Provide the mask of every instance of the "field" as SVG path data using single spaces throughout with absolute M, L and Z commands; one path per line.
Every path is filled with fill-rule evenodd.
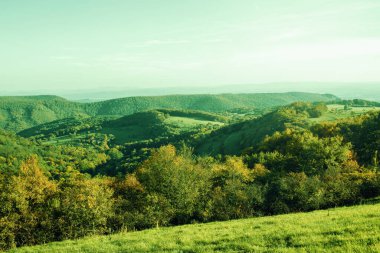
M 347 207 L 303 213 L 237 220 L 204 224 L 198 224 L 133 232 L 108 236 L 98 236 L 88 237 L 84 239 L 52 243 L 45 245 L 21 248 L 10 251 L 15 253 L 28 252 L 165 252 L 380 252 L 380 203 L 359 206 Z
M 344 108 L 344 105 L 336 104 L 330 104 L 332 105 L 328 105 L 328 111 L 324 113 L 321 117 L 317 118 L 313 118 L 309 120 L 316 122 L 329 121 L 333 121 L 341 119 L 348 118 L 356 116 L 372 111 L 379 111 L 380 107 L 359 107 L 361 106 L 354 107 L 350 107 L 347 109 Z
M 209 121 L 195 118 L 185 117 L 170 117 L 165 120 L 165 121 L 168 125 L 172 125 L 171 126 L 182 130 L 183 131 L 189 131 L 200 125 L 212 125 L 221 126 L 224 124 L 221 122 L 213 121 Z

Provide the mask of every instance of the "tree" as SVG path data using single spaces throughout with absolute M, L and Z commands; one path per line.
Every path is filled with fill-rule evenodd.
M 318 176 L 309 177 L 303 172 L 297 173 L 291 172 L 291 173 L 272 182 L 266 197 L 266 208 L 269 213 L 277 214 L 278 213 L 286 213 L 292 211 L 298 211 L 296 212 L 318 209 L 323 202 L 323 191 L 321 183 Z
M 153 210 L 156 217 L 155 225 L 164 225 L 169 223 L 176 224 L 182 224 L 190 221 L 194 214 L 197 203 L 201 196 L 207 189 L 207 183 L 208 179 L 207 172 L 200 167 L 188 154 L 178 154 L 174 146 L 168 145 L 160 148 L 153 152 L 151 156 L 147 159 L 137 171 L 136 176 L 143 186 L 149 196 L 150 202 L 153 207 L 148 210 Z M 168 216 L 167 214 L 173 214 Z
M 12 176 L 8 184 L 9 188 L 5 190 L 7 196 L 3 196 L 5 204 L 2 209 L 2 212 L 5 217 L 5 222 L 9 225 L 8 229 L 13 232 L 13 238 L 14 242 L 9 242 L 9 244 L 18 246 L 25 245 L 30 245 L 50 241 L 54 239 L 54 234 L 50 232 L 53 230 L 54 220 L 52 217 L 52 209 L 57 191 L 57 186 L 55 182 L 49 180 L 40 167 L 36 156 L 32 156 L 21 165 L 18 175 Z
M 307 109 L 307 111 L 309 114 L 311 118 L 317 118 L 321 116 L 322 116 L 322 114 L 328 110 L 327 106 L 324 104 L 316 104 L 318 105 L 309 106 L 311 107 Z
M 362 165 L 373 166 L 378 163 L 380 156 L 379 150 L 380 144 L 380 113 L 370 113 L 361 117 L 357 117 L 351 121 L 347 123 L 344 122 L 339 125 L 342 130 L 342 133 L 346 141 L 352 142 L 353 149 L 356 153 L 358 162 Z
M 120 231 L 139 229 L 147 228 L 151 226 L 153 222 L 146 217 L 144 210 L 147 205 L 147 195 L 142 185 L 138 180 L 135 174 L 129 174 L 124 178 L 117 178 L 113 181 L 112 186 L 114 193 L 113 199 L 115 200 L 115 215 L 111 219 L 109 225 L 113 231 Z
M 322 207 L 334 207 L 342 205 L 349 205 L 359 201 L 360 199 L 360 188 L 361 180 L 354 177 L 349 173 L 341 173 L 339 169 L 335 168 L 329 168 L 324 174 L 321 178 L 322 183 L 323 181 L 324 194 L 323 198 L 324 202 Z
M 279 172 L 277 173 L 298 172 L 304 172 L 308 175 L 314 175 L 321 174 L 329 168 L 341 168 L 343 164 L 352 158 L 351 145 L 348 143 L 344 143 L 343 137 L 337 136 L 329 138 L 320 138 L 307 131 L 299 131 L 288 129 L 281 133 L 278 132 L 266 138 L 262 143 L 258 151 L 265 153 L 264 158 L 264 164 L 269 170 Z
M 15 234 L 16 227 L 16 223 L 18 215 L 14 214 L 13 205 L 12 201 L 10 198 L 11 191 L 10 186 L 10 177 L 0 172 L 0 204 L 1 202 L 0 209 L 0 251 L 15 247 L 16 247 Z
M 112 197 L 113 193 L 112 189 L 108 185 L 107 179 L 101 178 L 97 178 L 91 179 L 79 174 L 65 179 L 59 185 L 60 190 L 59 199 L 59 205 L 56 210 L 56 227 L 59 240 L 76 238 L 91 234 L 101 234 L 107 232 L 107 224 L 108 220 L 113 214 L 113 201 Z
M 253 177 L 252 173 L 243 162 L 242 158 L 234 157 L 227 157 L 225 163 L 216 163 L 212 169 L 213 174 L 212 179 L 214 188 L 212 194 L 211 193 L 213 219 L 220 220 L 224 220 L 236 218 L 247 217 L 254 213 L 252 201 L 254 200 L 249 194 L 249 190 L 248 183 L 253 181 Z

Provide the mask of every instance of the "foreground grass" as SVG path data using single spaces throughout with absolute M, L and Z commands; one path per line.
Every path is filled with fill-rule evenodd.
M 58 242 L 40 246 L 19 248 L 10 252 L 136 252 L 264 252 L 380 252 L 380 204 L 359 206 L 347 207 L 303 213 L 220 222 L 155 229 L 107 236 L 96 236 L 78 240 Z

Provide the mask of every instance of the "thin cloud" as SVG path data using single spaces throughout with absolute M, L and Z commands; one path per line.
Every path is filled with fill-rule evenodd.
M 72 60 L 77 58 L 73 56 L 72 56 L 51 56 L 50 59 L 55 60 Z
M 192 43 L 190 42 L 192 41 L 183 39 L 175 40 L 169 40 L 155 39 L 151 39 L 153 40 L 149 40 L 141 42 L 127 43 L 125 46 L 128 48 L 141 48 L 159 46 L 172 45 L 185 44 Z
M 339 40 L 331 41 L 327 41 L 323 43 L 310 43 L 282 46 L 261 51 L 248 52 L 244 51 L 231 57 L 231 63 L 242 65 L 248 65 L 254 63 L 261 63 L 266 64 L 274 63 L 307 62 L 311 62 L 317 60 L 327 60 L 344 59 L 350 57 L 363 57 L 376 55 L 380 55 L 380 38 L 366 38 L 362 39 Z
M 182 44 L 186 44 L 191 42 L 188 40 L 148 40 L 150 41 L 145 41 L 144 44 L 148 46 L 161 45 L 169 45 Z
M 285 31 L 274 35 L 269 38 L 268 41 L 273 42 L 288 40 L 296 39 L 302 37 L 309 36 L 307 35 L 313 34 L 309 31 L 305 31 L 300 29 L 290 29 L 292 30 Z

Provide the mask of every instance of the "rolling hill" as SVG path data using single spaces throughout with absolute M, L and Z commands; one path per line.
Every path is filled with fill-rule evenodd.
M 2 249 L 103 234 L 162 226 L 176 225 L 314 210 L 361 203 L 379 195 L 378 152 L 379 114 L 375 105 L 340 104 L 338 100 L 336 104 L 298 102 L 275 108 L 259 117 L 246 113 L 218 113 L 179 109 L 155 109 L 122 116 L 81 114 L 47 123 L 22 131 L 18 135 L 0 129 L 0 187 L 5 194 L 1 194 L 1 202 L 7 204 L 0 211 L 5 218 L 1 236 L 10 240 L 0 240 Z M 339 214 L 330 219 L 330 211 L 319 217 L 303 214 L 180 227 L 84 239 L 14 250 L 66 252 L 84 251 L 127 252 L 171 251 L 175 252 L 240 251 L 316 251 L 322 249 L 365 252 L 378 250 L 379 232 L 372 227 L 379 225 L 372 219 L 378 219 L 374 208 L 357 212 L 351 207 L 349 212 Z M 40 192 L 39 184 L 28 178 L 38 174 L 40 179 L 50 190 L 34 203 L 32 189 Z M 15 220 L 11 212 L 18 212 L 18 202 L 27 204 L 27 208 Z M 267 135 L 271 135 L 266 150 L 256 147 L 260 144 Z M 182 233 L 186 234 L 184 238 L 167 239 Z M 88 196 L 83 206 L 78 196 Z M 289 127 L 291 130 L 272 135 Z M 233 154 L 244 157 L 222 157 Z M 193 196 L 194 188 L 200 193 Z M 201 230 L 212 231 L 202 234 Z M 36 224 L 34 217 L 40 218 Z M 54 101 L 60 98 L 47 98 Z M 137 242 L 135 235 L 142 240 Z M 197 154 L 215 156 L 206 157 Z
M 150 111 L 140 112 L 121 117 L 110 116 L 84 117 L 75 117 L 67 118 L 39 125 L 22 131 L 18 133 L 22 137 L 33 137 L 46 143 L 55 143 L 78 144 L 81 140 L 85 140 L 94 135 L 102 135 L 106 134 L 112 137 L 117 144 L 121 144 L 133 142 L 145 141 L 160 138 L 167 138 L 194 131 L 200 127 L 211 129 L 215 127 L 222 126 L 230 118 L 211 113 L 188 110 L 159 109 Z
M 303 93 L 292 92 L 294 93 L 229 94 L 211 95 L 177 95 L 146 97 L 130 97 L 91 103 L 81 103 L 69 101 L 57 96 L 40 96 L 18 97 L 0 97 L 0 127 L 6 130 L 10 130 L 16 132 L 45 123 L 60 119 L 72 117 L 86 117 L 103 115 L 104 116 L 124 116 L 139 112 L 156 109 L 199 110 L 209 112 L 224 112 L 241 108 L 248 108 L 251 110 L 260 110 L 288 104 L 297 101 L 329 101 L 339 99 L 332 95 L 325 94 Z
M 372 112 L 380 111 L 380 107 L 372 106 L 360 106 L 360 104 L 350 104 L 352 107 L 345 108 L 343 104 L 329 104 L 315 117 L 309 115 L 307 111 L 316 106 L 311 104 L 294 103 L 287 106 L 281 107 L 260 117 L 233 124 L 227 125 L 205 136 L 195 144 L 195 149 L 198 154 L 215 155 L 219 154 L 232 155 L 241 155 L 246 149 L 257 146 L 267 135 L 272 135 L 276 130 L 280 132 L 290 127 L 301 128 L 308 128 L 315 124 L 325 122 L 337 122 L 342 121 Z M 296 108 L 301 106 L 306 108 Z
M 196 152 L 200 154 L 212 155 L 214 156 L 218 154 L 231 155 L 240 155 L 247 148 L 257 145 L 263 140 L 265 136 L 270 135 L 277 131 L 284 131 L 288 126 L 299 127 L 304 127 L 308 125 L 308 120 L 304 113 L 298 113 L 291 110 L 287 110 L 287 108 L 281 108 L 255 119 L 245 121 L 234 124 L 228 125 L 213 132 L 208 135 L 206 135 L 196 143 Z
M 380 204 L 373 204 L 316 211 L 308 213 L 300 213 L 258 218 L 245 219 L 214 223 L 189 225 L 167 228 L 154 229 L 137 232 L 124 233 L 107 236 L 95 236 L 77 240 L 50 243 L 45 245 L 20 248 L 9 251 L 14 253 L 33 252 L 63 252 L 151 252 L 379 252 L 380 248 Z

